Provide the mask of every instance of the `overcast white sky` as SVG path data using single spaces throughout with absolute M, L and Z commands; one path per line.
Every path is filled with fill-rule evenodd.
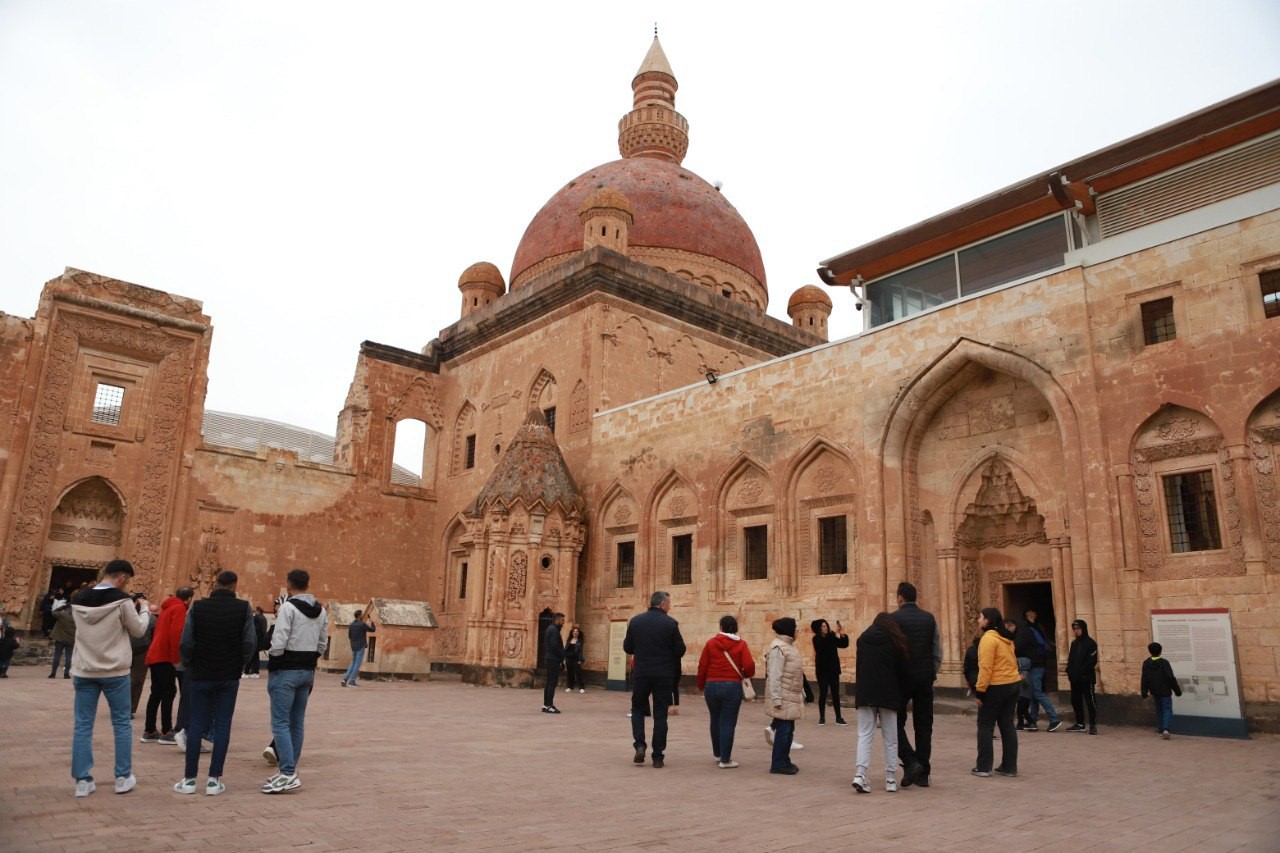
M 771 293 L 770 313 L 784 319 L 787 296 L 815 278 L 817 261 L 1280 76 L 1280 4 L 1274 0 L 1197 2 L 598 3 L 71 2 L 0 0 L 0 311 L 31 317 L 43 282 L 74 266 L 202 300 L 215 325 L 207 406 L 333 432 L 363 339 L 417 351 L 459 315 L 457 277 L 473 261 L 492 260 L 508 278 L 515 248 L 532 215 L 565 182 L 594 165 L 617 158 L 616 122 L 630 107 L 630 80 L 649 45 L 655 20 L 680 86 L 676 106 L 691 122 L 688 168 L 723 187 L 760 241 Z M 847 294 L 837 294 L 832 333 L 841 338 L 859 327 Z

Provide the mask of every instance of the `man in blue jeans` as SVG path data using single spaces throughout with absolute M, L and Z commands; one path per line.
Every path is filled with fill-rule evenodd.
M 205 732 L 212 726 L 213 747 L 205 795 L 218 795 L 226 790 L 221 778 L 227 750 L 242 670 L 252 654 L 256 653 L 257 638 L 251 605 L 236 596 L 237 575 L 231 571 L 223 571 L 216 577 L 216 587 L 208 598 L 195 602 L 187 613 L 179 645 L 181 660 L 188 678 L 189 706 L 189 723 L 191 732 Z M 184 776 L 173 788 L 180 794 L 196 794 L 201 738 L 189 737 L 186 742 Z
M 131 770 L 132 726 L 130 715 L 130 673 L 132 662 L 131 637 L 141 637 L 148 628 L 151 614 L 155 610 L 141 594 L 136 600 L 124 591 L 134 572 L 132 565 L 123 559 L 107 563 L 101 583 L 74 596 L 71 603 L 76 629 L 76 640 L 72 654 L 75 723 L 72 750 L 72 774 L 76 782 L 75 796 L 84 797 L 94 793 L 92 737 L 100 695 L 106 697 L 113 725 L 115 746 L 115 792 L 121 795 L 135 788 L 136 779 Z
M 349 627 L 348 633 L 352 656 L 352 661 L 341 683 L 343 687 L 349 686 L 359 688 L 358 676 L 368 645 L 367 634 L 376 632 L 376 627 L 372 621 L 363 619 L 363 611 L 357 610 L 354 615 L 354 620 Z
M 303 743 L 305 713 L 314 678 L 316 664 L 327 648 L 327 613 L 308 591 L 310 578 L 307 570 L 295 569 L 288 573 L 286 581 L 288 597 L 279 607 L 268 656 L 270 711 L 279 771 L 262 786 L 262 793 L 277 794 L 302 786 L 296 769 Z
M 1044 630 L 1036 621 L 1038 613 L 1033 609 L 1026 609 L 1024 622 L 1018 629 L 1015 636 L 1015 654 L 1018 659 L 1025 658 L 1030 662 L 1029 684 L 1032 696 L 1028 713 L 1029 721 L 1022 731 L 1039 731 L 1036 725 L 1037 705 L 1043 708 L 1049 720 L 1048 732 L 1055 732 L 1062 727 L 1061 719 L 1043 689 L 1046 665 L 1050 663 L 1056 664 L 1056 659 Z

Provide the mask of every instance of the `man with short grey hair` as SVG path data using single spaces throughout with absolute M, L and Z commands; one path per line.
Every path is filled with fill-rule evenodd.
M 624 641 L 624 652 L 634 656 L 632 679 L 632 710 L 631 717 L 636 764 L 644 764 L 646 748 L 644 719 L 651 699 L 653 718 L 652 763 L 655 768 L 663 767 L 667 733 L 667 717 L 674 687 L 673 674 L 686 650 L 677 621 L 668 615 L 670 607 L 670 593 L 658 591 L 651 596 L 649 610 L 630 619 Z

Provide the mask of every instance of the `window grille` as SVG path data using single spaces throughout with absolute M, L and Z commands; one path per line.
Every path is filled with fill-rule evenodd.
M 92 411 L 92 422 L 110 425 L 119 425 L 122 409 L 122 404 L 125 388 L 104 383 L 99 383 L 96 388 Z
M 1163 477 L 1164 492 L 1170 533 L 1171 550 L 1175 553 L 1215 550 L 1222 548 L 1217 515 L 1213 474 L 1211 470 L 1183 473 Z
M 1260 286 L 1265 318 L 1271 318 L 1280 317 L 1280 269 L 1266 271 L 1260 274 Z
M 843 574 L 847 573 L 847 516 L 840 515 L 819 519 L 819 574 L 824 575 Z
M 617 588 L 633 588 L 635 579 L 635 541 L 617 542 Z
M 681 584 L 688 584 L 692 582 L 692 534 L 684 534 L 672 537 L 672 583 L 676 585 Z
M 1173 304 L 1173 297 L 1166 297 L 1141 304 L 1141 309 L 1144 343 L 1147 346 L 1176 339 L 1176 331 Z
M 475 468 L 475 459 L 476 437 L 474 433 L 466 437 L 465 444 L 465 461 L 464 468 L 468 470 Z
M 743 527 L 745 560 L 744 565 L 744 579 L 749 580 L 766 579 L 768 574 L 768 529 L 766 525 Z

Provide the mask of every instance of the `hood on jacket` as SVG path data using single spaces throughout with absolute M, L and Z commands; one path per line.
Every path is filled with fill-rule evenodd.
M 1087 622 L 1080 619 L 1076 619 L 1071 624 L 1071 628 L 1079 627 L 1081 630 L 1081 639 L 1090 637 Z
M 161 612 L 169 609 L 175 606 L 187 606 L 186 602 L 176 596 L 170 596 L 162 602 L 160 608 Z
M 297 596 L 287 599 L 287 603 L 294 605 L 299 611 L 303 615 L 310 619 L 315 619 L 319 617 L 323 611 L 323 609 L 311 594 L 304 593 Z
M 819 635 L 821 634 L 821 626 L 827 623 L 830 632 L 830 626 L 826 619 L 816 619 L 812 621 L 810 626 L 813 633 Z
M 85 590 L 75 597 L 72 607 L 78 617 L 87 624 L 91 625 L 96 624 L 108 619 L 120 618 L 115 614 L 116 606 L 121 602 L 128 601 L 132 603 L 129 595 L 114 587 L 104 587 Z
M 992 634 L 999 641 L 1010 647 L 1011 652 L 1014 645 L 1013 640 L 1005 636 L 999 631 L 993 628 L 986 631 L 983 635 Z
M 727 651 L 737 647 L 742 641 L 740 637 L 736 635 L 720 632 L 713 636 L 707 643 L 714 650 L 718 652 L 722 650 Z

